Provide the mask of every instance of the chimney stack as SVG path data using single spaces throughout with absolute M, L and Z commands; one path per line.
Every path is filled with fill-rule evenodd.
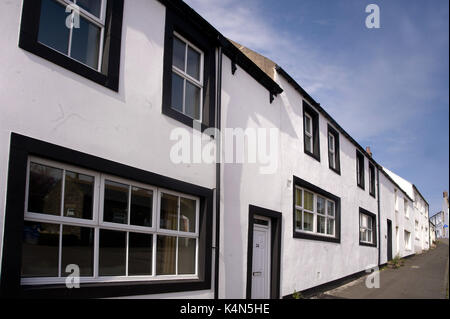
M 367 146 L 366 148 L 366 152 L 368 153 L 370 157 L 372 157 L 372 153 L 370 147 L 371 146 Z
M 448 192 L 446 191 L 443 192 L 443 197 L 446 198 L 448 198 Z

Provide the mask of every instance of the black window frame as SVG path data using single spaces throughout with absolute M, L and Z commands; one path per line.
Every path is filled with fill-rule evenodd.
M 376 178 L 375 165 L 371 162 L 369 160 L 369 194 L 373 197 L 375 198 L 376 196 Z
M 339 134 L 337 130 L 333 128 L 329 123 L 328 125 L 327 139 L 328 143 L 328 154 L 329 168 L 333 171 L 339 175 L 341 174 L 340 165 L 340 147 Z M 335 155 L 335 166 L 337 167 L 333 168 L 331 165 L 330 158 L 331 154 L 329 150 L 329 137 L 330 133 L 334 138 L 335 144 L 334 157 Z
M 171 107 L 172 80 L 173 45 L 174 33 L 177 33 L 190 42 L 203 52 L 203 96 L 201 132 L 208 128 L 216 127 L 215 119 L 216 69 L 216 44 L 215 40 L 208 37 L 199 29 L 194 25 L 188 22 L 188 20 L 181 18 L 177 13 L 172 11 L 166 7 L 166 21 L 164 41 L 163 89 L 162 108 L 163 114 L 176 120 L 190 127 L 194 127 L 194 119 L 176 110 Z
M 373 247 L 377 247 L 377 218 L 376 214 L 372 213 L 369 211 L 361 207 L 359 207 L 358 220 L 358 231 L 359 245 L 362 246 Z M 361 224 L 360 214 L 362 214 L 366 215 L 372 219 L 372 231 L 373 243 L 371 243 L 361 242 L 360 234 L 360 230 Z
M 356 176 L 357 186 L 359 187 L 363 190 L 365 190 L 365 158 L 363 154 L 358 150 L 356 150 Z M 358 162 L 359 164 L 359 178 L 360 182 L 358 182 Z
M 312 157 L 320 162 L 320 150 L 319 117 L 319 113 L 312 108 L 304 99 L 303 102 L 303 124 L 304 146 L 304 153 Z M 306 114 L 310 116 L 312 120 L 313 132 L 313 150 L 314 151 L 310 152 L 306 150 L 306 136 L 305 131 L 306 133 L 305 120 Z
M 38 42 L 38 37 L 41 6 L 42 0 L 23 0 L 23 5 L 19 41 L 19 47 L 42 58 L 92 81 L 117 92 L 119 91 L 120 61 L 123 15 L 124 0 L 107 0 L 105 27 L 104 44 L 104 52 L 106 52 L 107 65 L 103 68 L 108 71 L 100 72 L 68 56 Z M 106 54 L 101 52 L 99 54 Z
M 31 298 L 101 298 L 200 290 L 211 289 L 212 259 L 212 234 L 213 190 L 122 164 L 25 136 L 11 133 L 6 204 L 4 223 L 4 238 L 0 287 L 0 296 Z M 25 286 L 21 285 L 21 270 L 23 233 L 27 172 L 27 165 L 29 156 L 35 156 L 131 180 L 198 197 L 200 198 L 199 235 L 198 279 L 189 279 L 113 282 L 97 283 L 84 283 L 77 289 L 67 289 L 64 284 L 52 284 Z
M 296 176 L 293 176 L 293 195 L 292 202 L 293 234 L 293 238 L 313 240 L 320 241 L 328 242 L 340 244 L 341 240 L 341 198 L 324 190 Z M 295 226 L 296 218 L 295 214 L 296 210 L 295 200 L 296 192 L 296 186 L 306 189 L 323 196 L 335 202 L 335 235 L 334 237 L 315 234 L 297 231 Z

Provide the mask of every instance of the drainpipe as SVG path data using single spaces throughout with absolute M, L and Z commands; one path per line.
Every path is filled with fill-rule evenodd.
M 381 222 L 380 217 L 381 219 L 380 212 L 380 190 L 379 171 L 379 167 L 377 167 L 377 197 L 378 215 L 378 266 L 380 265 L 381 247 Z
M 220 245 L 220 214 L 221 176 L 221 166 L 220 162 L 221 156 L 221 136 L 219 135 L 216 139 L 216 204 L 215 202 L 216 208 L 215 251 L 214 293 L 214 299 L 219 299 L 219 267 Z M 221 90 L 222 68 L 222 47 L 219 45 L 218 52 L 217 82 L 217 86 L 216 88 L 217 92 L 216 97 L 217 97 L 216 106 L 216 128 L 219 133 L 221 129 Z

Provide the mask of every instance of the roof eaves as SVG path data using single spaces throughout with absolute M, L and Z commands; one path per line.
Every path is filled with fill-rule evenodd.
M 200 31 L 211 39 L 214 39 L 216 45 L 222 47 L 225 53 L 232 61 L 240 66 L 257 81 L 268 90 L 270 94 L 275 96 L 283 92 L 282 88 L 250 59 L 242 52 L 237 48 L 205 19 L 187 4 L 180 0 L 157 0 L 165 6 L 186 19 Z
M 361 152 L 380 169 L 383 167 L 377 163 L 358 142 L 351 137 L 321 106 L 321 105 L 314 100 L 285 70 L 281 66 L 277 65 L 276 67 L 276 71 L 280 74 L 303 96 L 305 100 L 313 106 L 335 126 L 346 138 L 350 140 L 351 143 L 355 145 L 360 152 Z

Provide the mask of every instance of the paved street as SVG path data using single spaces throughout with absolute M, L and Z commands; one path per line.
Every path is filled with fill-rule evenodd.
M 448 240 L 443 240 L 438 243 L 436 248 L 419 255 L 404 260 L 404 265 L 397 269 L 385 268 L 380 273 L 380 288 L 376 289 L 368 289 L 365 284 L 366 276 L 345 285 L 329 291 L 318 296 L 319 299 L 333 299 L 337 298 L 354 299 L 437 299 L 446 298 L 448 283 L 448 272 L 449 244 Z

